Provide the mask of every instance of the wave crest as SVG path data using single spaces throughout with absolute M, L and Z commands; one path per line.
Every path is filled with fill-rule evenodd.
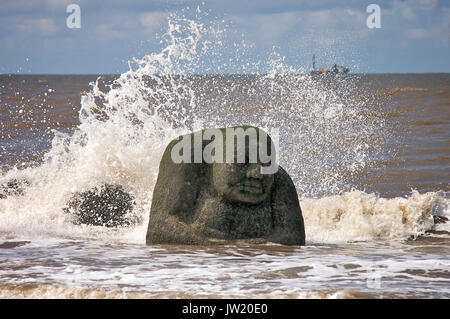
M 448 215 L 449 202 L 438 193 L 432 192 L 421 194 L 414 190 L 409 197 L 383 198 L 374 194 L 370 194 L 359 191 L 353 191 L 340 195 L 324 197 L 319 199 L 305 199 L 300 202 L 304 218 L 307 241 L 324 243 L 339 242 L 366 241 L 380 239 L 406 239 L 411 237 L 415 238 L 434 228 L 435 224 L 433 216 Z

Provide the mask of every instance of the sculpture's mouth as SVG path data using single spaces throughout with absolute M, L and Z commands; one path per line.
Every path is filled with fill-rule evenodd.
M 256 180 L 245 180 L 245 181 L 238 184 L 239 188 L 242 192 L 247 193 L 258 194 L 262 194 L 263 192 L 263 188 L 261 182 Z

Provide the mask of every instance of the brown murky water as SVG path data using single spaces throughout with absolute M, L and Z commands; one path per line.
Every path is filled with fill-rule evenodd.
M 241 244 L 217 247 L 145 246 L 145 233 L 149 207 L 161 150 L 167 141 L 146 138 L 147 131 L 159 129 L 145 123 L 137 112 L 123 113 L 99 108 L 97 115 L 105 122 L 94 123 L 91 117 L 80 116 L 81 98 L 91 90 L 88 82 L 97 80 L 97 75 L 0 75 L 0 184 L 6 185 L 11 180 L 27 181 L 14 189 L 0 188 L 0 298 L 172 298 L 219 297 L 272 298 L 450 298 L 449 222 L 450 140 L 450 74 L 375 75 L 351 75 L 343 79 L 302 79 L 280 85 L 285 90 L 267 91 L 266 83 L 256 81 L 250 76 L 218 76 L 213 80 L 200 77 L 188 81 L 197 83 L 206 118 L 236 116 L 230 123 L 261 118 L 266 110 L 276 108 L 277 112 L 269 113 L 273 120 L 283 124 L 281 135 L 292 129 L 302 133 L 299 137 L 282 139 L 282 162 L 296 183 L 305 220 L 307 243 L 305 247 Z M 137 197 L 141 222 L 130 228 L 108 229 L 104 227 L 74 225 L 62 208 L 71 194 L 97 180 L 112 180 L 122 184 Z M 234 99 L 221 108 L 215 102 L 223 97 L 224 88 L 233 87 Z M 119 120 L 130 115 L 138 129 L 131 131 Z M 326 95 L 316 111 L 313 101 L 322 99 L 311 89 L 317 87 Z M 280 101 L 284 99 L 299 101 L 295 110 Z M 102 81 L 108 83 L 118 76 L 102 76 Z M 145 137 L 134 144 L 129 142 L 140 135 Z M 97 88 L 106 89 L 101 82 Z M 81 137 L 71 139 L 72 133 Z

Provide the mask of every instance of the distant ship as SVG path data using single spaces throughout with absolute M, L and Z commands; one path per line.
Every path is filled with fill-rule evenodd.
M 311 71 L 310 72 L 311 75 L 315 75 L 332 74 L 346 74 L 350 71 L 349 68 L 335 64 L 330 68 L 316 68 L 315 59 L 315 55 L 313 55 L 313 61 L 312 59 L 313 65 L 313 67 Z

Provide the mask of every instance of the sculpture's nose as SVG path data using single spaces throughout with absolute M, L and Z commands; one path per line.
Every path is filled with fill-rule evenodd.
M 260 169 L 260 165 L 258 164 L 249 164 L 246 176 L 249 178 L 261 179 L 262 177 L 261 171 Z

